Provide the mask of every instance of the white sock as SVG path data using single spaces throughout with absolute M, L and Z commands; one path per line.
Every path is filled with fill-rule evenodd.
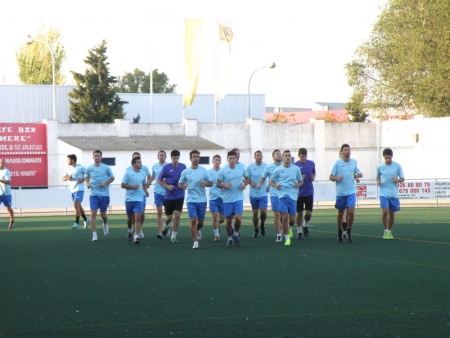
M 309 227 L 308 226 L 309 221 L 305 221 L 303 226 L 305 227 Z
M 214 233 L 215 237 L 220 237 L 219 230 L 220 229 L 214 229 Z
M 281 233 L 277 233 L 277 237 L 282 235 L 281 234 Z
M 301 227 L 299 226 L 297 226 L 297 233 L 301 233 L 302 231 Z
M 176 238 L 177 234 L 177 232 L 172 231 L 171 238 Z
M 133 229 L 132 228 L 128 228 L 128 233 L 133 233 Z
M 229 235 L 228 240 L 232 240 L 232 236 L 230 236 Z
M 285 235 L 284 236 L 287 241 L 289 238 L 289 234 Z

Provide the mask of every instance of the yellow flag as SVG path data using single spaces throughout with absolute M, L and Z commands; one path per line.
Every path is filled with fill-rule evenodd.
M 219 36 L 220 40 L 223 40 L 229 42 L 227 43 L 231 43 L 233 36 L 233 32 L 231 28 L 227 26 L 219 24 Z
M 201 37 L 203 22 L 203 20 L 187 19 L 185 21 L 185 63 L 184 86 L 183 101 L 185 107 L 191 105 L 194 99 L 196 93 L 200 71 L 200 61 L 201 41 Z

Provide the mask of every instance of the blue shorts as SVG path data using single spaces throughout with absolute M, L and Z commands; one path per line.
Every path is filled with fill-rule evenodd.
M 287 197 L 281 197 L 283 198 L 279 198 L 279 211 L 282 213 L 287 213 L 292 216 L 295 216 L 296 214 L 296 200 L 292 200 L 291 198 Z
M 145 194 L 143 198 L 144 209 L 145 209 L 146 203 L 146 198 L 147 198 Z
M 224 201 L 224 213 L 225 217 L 231 217 L 238 214 L 241 215 L 243 214 L 243 200 L 242 200 L 234 202 L 229 203 L 225 203 Z
M 207 202 L 201 202 L 197 203 L 193 202 L 188 202 L 187 204 L 188 214 L 190 218 L 196 218 L 201 221 L 205 219 L 206 210 L 207 206 Z
M 109 205 L 110 199 L 110 197 L 108 196 L 92 196 L 91 194 L 90 199 L 90 210 L 92 211 L 100 209 L 101 212 L 106 212 L 107 209 Z
M 134 213 L 143 214 L 145 209 L 145 205 L 144 202 L 134 201 L 126 201 L 125 203 L 127 216 L 128 215 L 130 215 Z
M 258 197 L 250 197 L 250 201 L 252 209 L 252 210 L 259 209 L 267 209 L 268 205 L 268 199 L 267 194 L 266 196 Z
M 159 193 L 154 193 L 154 203 L 156 207 L 159 207 L 164 205 L 164 195 L 158 194 Z
M 72 195 L 72 201 L 75 202 L 77 201 L 82 202 L 84 197 L 84 191 L 76 191 L 78 192 L 74 192 L 70 195 Z
M 279 201 L 278 197 L 274 196 L 270 196 L 271 206 L 272 211 L 280 211 Z
M 341 211 L 343 211 L 347 208 L 355 207 L 356 205 L 356 194 L 349 194 L 351 195 L 342 196 L 338 196 L 336 197 L 336 201 L 335 208 Z
M 224 204 L 222 199 L 220 198 L 218 199 L 209 201 L 209 206 L 210 212 L 219 212 L 220 214 L 224 214 Z
M 5 207 L 11 206 L 12 202 L 12 195 L 0 195 L 0 206 L 3 203 Z
M 391 212 L 396 212 L 400 210 L 400 202 L 398 198 L 390 198 L 382 196 L 380 196 L 380 207 L 384 209 L 388 207 Z

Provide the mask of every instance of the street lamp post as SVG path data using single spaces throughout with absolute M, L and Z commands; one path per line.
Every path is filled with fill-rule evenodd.
M 56 84 L 55 63 L 55 58 L 54 53 L 51 47 L 48 42 L 41 40 L 33 39 L 33 37 L 29 35 L 27 37 L 27 44 L 32 44 L 33 42 L 37 42 L 45 44 L 49 50 L 51 55 L 52 61 L 52 68 L 53 86 L 52 91 L 53 89 L 53 119 L 56 120 Z
M 253 75 L 260 70 L 267 68 L 272 68 L 272 69 L 276 67 L 275 63 L 270 63 L 272 64 L 268 65 L 265 66 L 255 70 L 251 75 L 248 82 L 248 86 L 247 101 L 247 108 L 248 118 L 250 118 L 250 86 Z

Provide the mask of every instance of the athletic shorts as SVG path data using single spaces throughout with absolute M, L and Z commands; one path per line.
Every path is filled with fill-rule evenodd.
M 70 195 L 72 195 L 72 201 L 75 202 L 77 201 L 82 202 L 84 197 L 84 191 L 76 191 L 78 192 L 74 192 Z
M 110 199 L 110 197 L 108 196 L 92 196 L 91 194 L 90 199 L 90 210 L 92 210 L 92 211 L 100 209 L 101 212 L 106 212 L 107 209 L 109 205 Z
M 311 211 L 312 213 L 313 207 L 313 195 L 309 195 L 311 196 L 299 196 L 297 200 L 297 211 L 298 213 L 302 213 L 304 210 Z
M 292 216 L 295 216 L 296 214 L 296 201 L 288 197 L 281 197 L 283 198 L 279 198 L 279 208 L 281 213 L 287 213 Z
M 231 217 L 234 215 L 242 215 L 243 213 L 243 200 L 239 200 L 239 201 L 229 203 L 225 203 L 224 201 L 224 213 L 225 217 Z
M 12 195 L 0 195 L 0 206 L 3 203 L 5 207 L 11 206 L 12 202 Z
M 260 197 L 250 197 L 250 201 L 252 209 L 252 210 L 259 209 L 267 209 L 268 205 L 268 198 L 267 196 L 264 196 Z
M 219 199 L 209 201 L 209 208 L 210 212 L 219 212 L 220 214 L 224 214 L 224 206 L 223 201 L 220 197 Z
M 188 214 L 190 218 L 196 218 L 202 222 L 205 218 L 206 210 L 207 206 L 207 202 L 201 202 L 197 203 L 193 202 L 188 202 L 187 204 Z
M 159 207 L 164 205 L 164 195 L 158 194 L 159 193 L 154 193 L 154 203 L 156 207 Z
M 395 212 L 400 211 L 400 202 L 398 198 L 390 198 L 382 196 L 380 196 L 380 207 L 384 209 L 388 207 L 391 212 Z
M 165 215 L 172 215 L 174 211 L 177 211 L 182 212 L 184 201 L 184 196 L 183 198 L 172 200 L 164 200 Z
M 272 211 L 280 211 L 279 206 L 279 200 L 277 196 L 270 196 L 271 206 Z
M 351 195 L 342 196 L 338 196 L 336 197 L 336 201 L 335 208 L 341 211 L 343 211 L 347 208 L 355 207 L 356 205 L 356 194 L 349 194 Z
M 128 215 L 130 215 L 134 213 L 143 214 L 145 209 L 145 205 L 144 202 L 134 201 L 126 201 L 125 203 L 127 216 Z

